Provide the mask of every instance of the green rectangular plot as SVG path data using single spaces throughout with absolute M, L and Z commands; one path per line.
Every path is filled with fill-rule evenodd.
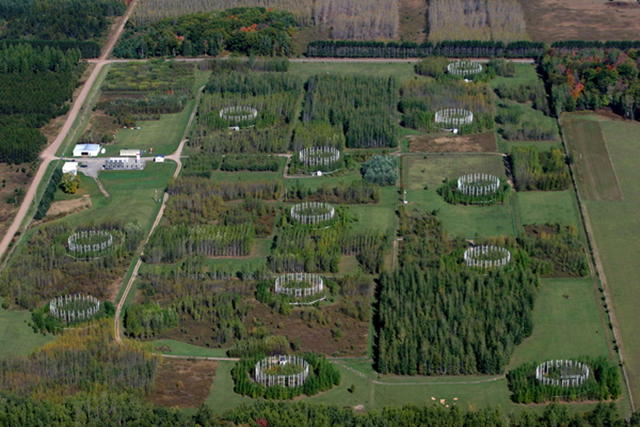
M 537 224 L 557 223 L 566 226 L 573 225 L 579 228 L 581 223 L 580 217 L 574 190 L 547 192 L 542 191 L 520 192 L 516 194 L 517 201 L 518 213 L 520 217 L 520 223 L 524 225 Z

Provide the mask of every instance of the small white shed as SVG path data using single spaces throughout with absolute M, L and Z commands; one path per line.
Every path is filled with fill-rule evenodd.
M 154 158 L 154 162 L 159 163 L 163 163 L 165 160 L 165 156 L 163 155 L 156 155 Z
M 72 174 L 73 175 L 77 175 L 78 167 L 78 163 L 74 161 L 69 161 L 71 162 L 65 162 L 63 165 L 62 170 L 63 174 L 68 173 Z

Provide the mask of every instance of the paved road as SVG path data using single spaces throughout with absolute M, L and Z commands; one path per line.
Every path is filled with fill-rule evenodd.
M 53 143 L 46 148 L 40 156 L 43 160 L 35 175 L 33 180 L 26 193 L 22 203 L 11 225 L 0 242 L 0 258 L 3 257 L 25 218 L 35 198 L 38 186 L 45 176 L 48 167 L 51 162 L 56 159 L 55 154 L 67 136 L 76 118 L 82 109 L 83 105 L 102 69 L 103 66 L 107 63 L 106 59 L 111 52 L 116 42 L 119 38 L 137 0 L 133 0 L 130 4 L 125 14 L 120 23 L 112 32 L 110 36 L 100 59 L 102 62 L 97 63 L 96 66 L 85 83 L 77 99 L 74 101 L 66 121 Z

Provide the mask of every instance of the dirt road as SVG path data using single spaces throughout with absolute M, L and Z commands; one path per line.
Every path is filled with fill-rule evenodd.
M 34 201 L 38 187 L 45 176 L 48 166 L 55 158 L 55 154 L 67 136 L 76 118 L 84 107 L 83 105 L 102 69 L 104 65 L 109 62 L 107 59 L 120 36 L 129 17 L 138 0 L 134 0 L 130 4 L 124 16 L 119 23 L 112 31 L 100 59 L 96 61 L 96 66 L 85 83 L 78 97 L 73 103 L 67 119 L 53 143 L 46 148 L 40 156 L 43 160 L 33 180 L 26 193 L 23 201 L 11 225 L 0 243 L 0 259 L 4 256 L 10 244 L 18 231 L 28 212 L 30 207 Z

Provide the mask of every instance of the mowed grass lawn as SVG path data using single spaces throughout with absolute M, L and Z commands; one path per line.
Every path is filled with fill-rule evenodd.
M 567 190 L 563 191 L 538 191 L 518 192 L 516 196 L 519 216 L 522 225 L 539 224 L 556 223 L 567 226 L 573 225 L 580 229 L 581 223 L 577 202 L 574 190 Z
M 136 125 L 142 129 L 119 129 L 115 143 L 106 146 L 106 152 L 105 156 L 118 156 L 121 149 L 133 149 L 148 150 L 153 147 L 153 155 L 160 154 L 168 155 L 173 153 L 178 147 L 192 111 L 195 106 L 195 101 L 191 100 L 186 105 L 182 112 L 174 114 L 169 114 L 161 115 L 159 120 L 138 121 Z
M 0 348 L 0 359 L 4 360 L 11 357 L 21 355 L 28 355 L 34 348 L 39 347 L 50 342 L 54 339 L 54 335 L 48 335 L 36 334 L 27 324 L 31 319 L 31 312 L 24 310 L 20 310 L 14 309 L 10 310 L 0 309 L 0 342 L 4 344 Z
M 506 180 L 503 158 L 499 156 L 420 156 L 403 156 L 403 183 L 407 191 L 407 201 L 411 204 L 428 211 L 439 210 L 438 216 L 443 223 L 446 231 L 453 237 L 459 236 L 467 238 L 473 238 L 478 235 L 483 236 L 513 235 L 517 232 L 510 203 L 492 206 L 476 206 L 454 205 L 448 204 L 436 191 L 445 178 L 457 179 L 459 176 L 472 173 L 490 173 Z
M 92 208 L 67 217 L 66 219 L 75 223 L 90 222 L 99 222 L 109 220 L 121 220 L 125 222 L 138 222 L 144 227 L 151 224 L 160 205 L 156 200 L 157 196 L 161 201 L 168 183 L 176 168 L 176 164 L 172 162 L 160 163 L 148 162 L 144 170 L 140 171 L 135 170 L 127 171 L 100 171 L 99 178 L 109 195 L 108 199 L 96 189 L 92 196 Z M 84 177 L 83 181 L 91 178 Z
M 414 78 L 425 79 L 426 77 L 417 75 L 414 70 L 415 62 L 391 62 L 387 63 L 381 62 L 376 62 L 366 66 L 361 63 L 339 62 L 335 61 L 321 62 L 316 61 L 312 62 L 291 62 L 289 68 L 289 74 L 295 75 L 307 80 L 310 76 L 318 74 L 355 74 L 379 77 L 385 77 L 394 76 L 401 83 Z
M 637 282 L 640 275 L 640 264 L 637 259 L 640 252 L 640 183 L 638 179 L 638 164 L 640 164 L 640 123 L 617 120 L 613 121 L 599 121 L 624 198 L 617 201 L 599 200 L 586 202 L 587 211 L 594 235 L 596 248 L 601 259 L 616 318 L 619 325 L 621 335 L 623 354 L 636 406 L 640 405 L 640 331 L 637 326 L 640 309 L 640 287 Z M 592 148 L 590 144 L 582 144 L 583 149 Z

